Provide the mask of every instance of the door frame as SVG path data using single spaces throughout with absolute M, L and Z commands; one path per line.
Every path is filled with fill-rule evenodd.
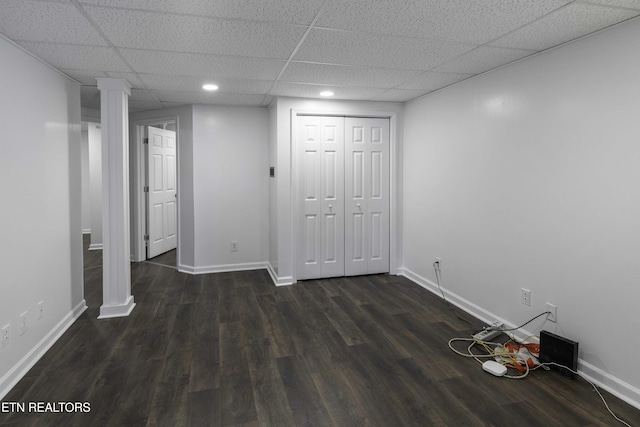
M 131 257 L 133 262 L 146 261 L 146 244 L 144 238 L 147 214 L 146 199 L 144 189 L 147 171 L 145 151 L 144 147 L 145 127 L 163 122 L 174 122 L 176 126 L 176 145 L 177 213 L 177 234 L 176 259 L 180 261 L 180 212 L 181 208 L 180 197 L 180 165 L 179 156 L 180 136 L 179 131 L 180 127 L 179 116 L 175 115 L 161 116 L 153 118 L 136 120 L 131 124 L 134 137 L 132 139 L 134 143 L 130 150 L 133 157 L 131 161 L 131 175 L 132 179 L 131 188 L 131 201 L 133 214 L 131 236 Z
M 384 118 L 389 119 L 390 169 L 390 203 L 389 270 L 389 274 L 398 275 L 397 257 L 398 251 L 397 247 L 399 226 L 398 221 L 398 191 L 396 187 L 399 181 L 399 168 L 397 164 L 398 159 L 397 134 L 398 127 L 397 118 L 397 113 L 393 112 L 369 111 L 363 111 L 359 112 L 335 110 L 330 111 L 322 110 L 303 110 L 291 109 L 291 189 L 292 201 L 291 205 L 293 221 L 292 245 L 293 253 L 292 267 L 293 283 L 297 281 L 298 274 L 297 270 L 298 256 L 300 252 L 298 248 L 299 210 L 297 196 L 299 188 L 297 179 L 299 168 L 297 156 L 298 144 L 298 116 L 312 116 L 370 118 Z

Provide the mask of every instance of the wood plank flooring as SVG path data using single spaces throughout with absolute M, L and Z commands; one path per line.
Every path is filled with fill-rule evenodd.
M 537 371 L 524 380 L 499 379 L 484 372 L 476 362 L 456 356 L 446 347 L 450 337 L 467 336 L 482 325 L 471 318 L 474 328 L 457 318 L 441 299 L 403 278 L 386 275 L 307 281 L 288 287 L 275 288 L 265 270 L 191 276 L 155 261 L 132 264 L 132 288 L 137 306 L 129 318 L 97 320 L 102 297 L 100 251 L 85 252 L 85 294 L 89 308 L 6 397 L 4 402 L 90 402 L 90 413 L 54 413 L 40 414 L 0 413 L 0 426 L 497 426 L 608 426 L 617 425 L 588 384 L 579 379 L 569 380 L 550 372 Z M 632 425 L 640 425 L 640 411 L 603 392 L 612 410 Z

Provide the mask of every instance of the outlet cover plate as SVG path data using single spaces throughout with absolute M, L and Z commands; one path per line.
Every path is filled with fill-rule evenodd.
M 21 336 L 27 332 L 28 328 L 28 311 L 24 311 L 19 317 L 20 320 L 19 325 L 19 330 L 18 332 L 20 336 Z
M 550 312 L 547 316 L 547 320 L 551 322 L 556 323 L 557 321 L 557 306 L 548 302 L 546 304 L 546 310 Z
M 3 348 L 9 345 L 10 341 L 10 324 L 8 324 L 3 327 L 2 328 L 0 332 L 0 348 Z

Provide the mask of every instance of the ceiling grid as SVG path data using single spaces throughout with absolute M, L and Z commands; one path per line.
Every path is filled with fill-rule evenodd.
M 265 106 L 276 96 L 319 98 L 321 90 L 332 90 L 335 99 L 404 102 L 640 15 L 640 0 L 218 0 L 0 0 L 0 33 L 37 57 L 80 82 L 83 107 L 99 108 L 99 95 L 95 77 L 125 78 L 131 84 L 130 111 L 153 109 L 184 104 L 207 104 Z M 200 86 L 209 82 L 217 83 L 219 91 L 206 94 Z

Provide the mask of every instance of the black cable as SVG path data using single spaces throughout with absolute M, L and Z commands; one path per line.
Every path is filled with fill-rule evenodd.
M 471 326 L 475 326 L 469 321 L 468 320 L 461 317 L 450 302 L 446 299 L 445 295 L 440 285 L 439 268 L 439 261 L 435 261 L 433 264 L 436 280 L 437 285 L 444 300 L 447 304 L 450 310 L 455 314 L 457 318 L 465 322 Z M 436 266 L 437 263 L 437 268 Z
M 544 312 L 531 319 L 525 323 L 517 327 L 508 329 L 502 329 L 500 330 L 504 332 L 508 331 L 512 331 L 517 330 L 523 327 L 540 317 L 546 314 L 551 314 L 551 312 L 549 311 L 545 311 L 547 312 Z

